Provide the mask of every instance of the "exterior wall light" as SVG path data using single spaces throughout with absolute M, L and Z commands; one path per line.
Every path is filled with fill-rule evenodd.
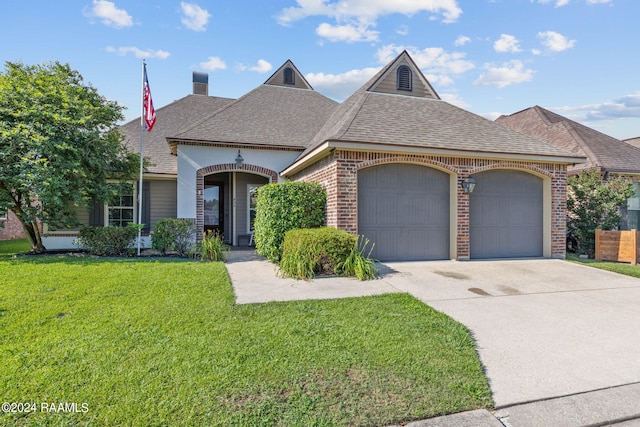
M 235 157 L 236 168 L 239 169 L 242 167 L 244 160 L 240 153 L 240 150 L 238 150 L 238 154 L 236 158 Z
M 464 193 L 469 194 L 473 192 L 475 188 L 476 182 L 477 181 L 473 178 L 471 177 L 467 177 L 462 180 L 461 185 Z

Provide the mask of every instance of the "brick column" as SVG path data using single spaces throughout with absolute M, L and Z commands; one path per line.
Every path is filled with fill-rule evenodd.
M 461 260 L 470 260 L 470 195 L 466 193 L 462 190 L 462 181 L 469 176 L 468 171 L 464 170 L 458 174 L 456 189 L 457 199 L 457 248 L 456 259 Z

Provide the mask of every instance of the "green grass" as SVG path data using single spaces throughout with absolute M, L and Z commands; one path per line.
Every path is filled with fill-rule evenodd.
M 89 257 L 30 257 L 0 258 L 0 402 L 36 402 L 38 411 L 30 414 L 0 414 L 0 425 L 23 426 L 92 426 L 96 425 L 159 426 L 375 426 L 392 424 L 492 405 L 490 391 L 470 335 L 463 326 L 405 294 L 338 300 L 236 305 L 224 264 L 176 260 L 98 259 Z M 41 413 L 41 403 L 86 403 L 87 413 Z
M 625 263 L 610 262 L 604 261 L 598 261 L 591 259 L 584 259 L 572 254 L 567 254 L 567 260 L 573 262 L 584 264 L 593 267 L 617 273 L 638 278 L 640 278 L 640 265 L 633 265 Z
M 0 240 L 0 257 L 7 256 L 11 256 L 17 254 L 28 252 L 30 249 L 30 245 L 27 239 L 15 239 L 11 240 Z

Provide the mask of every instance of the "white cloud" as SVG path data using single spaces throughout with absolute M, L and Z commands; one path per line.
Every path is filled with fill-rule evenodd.
M 533 77 L 534 71 L 525 67 L 521 60 L 513 60 L 498 67 L 491 65 L 486 65 L 487 72 L 481 75 L 473 84 L 475 86 L 495 86 L 499 88 L 503 88 L 512 84 L 520 83 L 530 81 Z
M 519 42 L 515 36 L 507 34 L 501 34 L 500 38 L 494 42 L 494 50 L 497 52 L 504 53 L 508 52 L 515 53 L 522 51 L 519 46 Z
M 130 53 L 134 54 L 138 58 L 144 59 L 145 58 L 152 58 L 165 59 L 169 57 L 170 53 L 166 51 L 160 50 L 143 50 L 133 46 L 121 47 L 116 48 L 111 46 L 106 48 L 107 52 L 114 53 L 121 56 L 124 56 Z
M 555 7 L 561 7 L 566 5 L 569 4 L 570 0 L 554 0 L 555 2 Z M 547 4 L 551 2 L 553 0 L 532 0 L 530 1 L 535 2 L 543 4 Z
M 200 67 L 206 70 L 211 71 L 217 70 L 226 69 L 227 67 L 226 63 L 218 57 L 212 56 L 207 58 L 209 59 L 208 60 L 199 64 Z
M 455 0 L 344 0 L 331 2 L 331 0 L 296 0 L 297 6 L 286 8 L 282 10 L 278 18 L 279 24 L 286 25 L 309 16 L 325 16 L 332 17 L 340 21 L 355 19 L 362 21 L 372 22 L 381 16 L 398 13 L 410 16 L 424 11 L 443 16 L 442 20 L 447 23 L 456 21 L 462 13 L 462 11 Z
M 244 71 L 245 70 L 253 71 L 259 73 L 264 73 L 269 72 L 273 68 L 272 64 L 267 61 L 263 59 L 259 59 L 256 65 L 254 66 L 249 66 L 241 65 L 240 64 L 239 69 Z
M 365 68 L 353 70 L 340 74 L 310 73 L 305 76 L 308 81 L 315 89 L 329 97 L 338 100 L 343 100 L 349 96 L 370 79 L 381 69 L 377 68 Z
M 498 112 L 489 112 L 485 113 L 479 114 L 483 117 L 491 121 L 495 121 L 496 119 L 505 114 Z
M 133 26 L 133 20 L 126 10 L 116 8 L 115 3 L 105 0 L 93 0 L 93 8 L 87 12 L 85 10 L 85 15 L 89 17 L 93 17 L 101 19 L 102 23 L 108 26 L 112 26 L 116 28 L 121 28 Z
M 471 40 L 470 38 L 466 36 L 465 36 L 462 35 L 458 36 L 454 43 L 455 46 L 463 46 L 468 43 L 472 41 Z
M 376 54 L 380 63 L 385 64 L 389 62 L 406 49 L 416 63 L 424 72 L 435 76 L 442 80 L 444 76 L 462 74 L 476 67 L 472 62 L 465 59 L 466 54 L 461 52 L 448 52 L 441 48 L 434 47 L 420 50 L 414 47 L 408 46 L 401 46 L 392 44 L 381 47 Z
M 549 51 L 554 52 L 560 52 L 571 48 L 575 45 L 576 41 L 574 40 L 570 40 L 566 37 L 554 31 L 548 31 L 544 32 L 541 32 L 537 35 L 541 42 Z
M 612 3 L 612 0 L 587 0 L 587 4 L 607 4 Z
M 195 31 L 205 31 L 211 14 L 207 10 L 203 9 L 198 5 L 193 3 L 181 2 L 181 10 L 184 16 L 182 17 L 181 22 L 189 29 Z
M 400 35 L 404 36 L 409 34 L 409 30 L 408 26 L 404 25 L 400 25 L 396 30 L 396 33 Z
M 553 108 L 554 111 L 569 111 L 577 113 L 571 117 L 579 121 L 599 121 L 624 118 L 636 118 L 640 117 L 640 91 L 598 104 L 592 104 L 573 107 L 566 106 Z
M 327 23 L 321 23 L 316 30 L 316 34 L 333 42 L 342 41 L 350 42 L 365 41 L 377 41 L 378 39 L 379 32 L 369 30 L 367 25 L 360 25 L 356 26 L 348 24 L 349 25 L 338 25 L 334 26 Z
M 441 93 L 443 94 L 439 94 L 440 98 L 445 101 L 460 108 L 464 109 L 468 109 L 472 106 L 460 98 L 458 94 L 446 93 Z

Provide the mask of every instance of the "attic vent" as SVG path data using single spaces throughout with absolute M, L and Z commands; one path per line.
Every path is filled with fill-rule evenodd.
M 409 67 L 405 65 L 401 65 L 397 70 L 397 90 L 412 91 L 412 73 Z
M 289 67 L 285 68 L 283 73 L 284 77 L 284 81 L 283 79 L 284 84 L 291 85 L 295 85 L 295 77 L 293 69 Z

